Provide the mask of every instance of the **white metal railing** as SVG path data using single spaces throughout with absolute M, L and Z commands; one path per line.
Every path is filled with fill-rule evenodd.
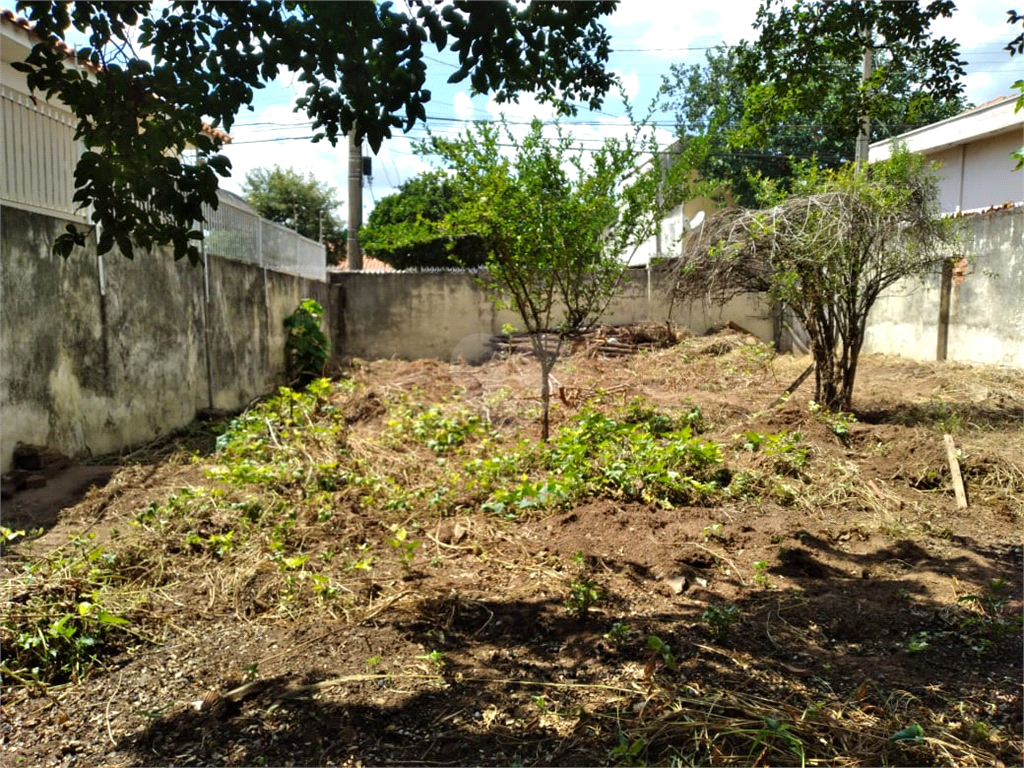
M 218 210 L 204 206 L 204 215 L 206 219 L 204 248 L 207 253 L 225 258 L 257 264 L 266 268 L 326 281 L 326 250 L 324 245 L 302 236 L 290 229 L 260 217 L 251 211 L 241 207 L 226 195 L 220 193 Z
M 0 85 L 0 161 L 3 165 L 0 177 L 0 200 L 4 204 L 80 222 L 87 221 L 84 210 L 77 209 L 73 201 L 75 168 L 81 155 L 81 146 L 75 139 L 75 122 L 72 114 L 37 99 L 37 104 L 24 94 Z M 220 202 L 217 211 L 205 206 L 204 213 L 207 218 L 205 248 L 208 253 L 318 280 L 326 280 L 326 251 L 324 246 L 280 225 L 261 218 L 226 195 L 218 194 Z
M 74 187 L 74 173 L 80 154 L 80 147 L 75 138 L 75 122 L 71 113 L 54 107 L 38 98 L 36 104 L 25 94 L 0 86 L 0 112 L 2 116 L 0 158 L 3 164 L 0 199 L 5 204 L 80 221 L 86 220 L 84 214 L 73 201 Z

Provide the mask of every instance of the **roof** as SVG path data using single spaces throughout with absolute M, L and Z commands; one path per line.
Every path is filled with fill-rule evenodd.
M 397 271 L 390 265 L 378 259 L 363 254 L 362 263 L 362 272 L 393 272 Z M 331 267 L 329 271 L 349 271 L 343 261 L 342 264 L 335 267 Z
M 35 33 L 35 26 L 32 22 L 8 9 L 1 9 L 0 14 L 0 26 L 5 25 L 22 30 L 28 36 L 36 40 L 42 41 L 42 37 Z M 94 72 L 100 70 L 88 61 L 79 60 L 75 49 L 62 40 L 54 39 L 49 41 L 54 47 L 77 65 Z M 203 133 L 226 144 L 231 143 L 232 137 L 227 133 L 208 124 L 203 121 L 202 126 Z
M 969 143 L 991 136 L 1013 131 L 1024 132 L 1024 112 L 1015 112 L 1016 102 L 1015 97 L 1002 96 L 946 119 L 870 145 L 869 156 L 872 161 L 888 159 L 895 143 L 904 143 L 910 152 L 932 153 L 951 147 Z

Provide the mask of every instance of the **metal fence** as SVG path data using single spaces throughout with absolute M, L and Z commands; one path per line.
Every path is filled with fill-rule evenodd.
M 204 213 L 206 220 L 204 245 L 206 253 L 229 259 L 248 262 L 267 268 L 322 281 L 326 280 L 326 250 L 323 244 L 304 237 L 292 230 L 260 217 L 243 203 L 234 201 L 231 196 L 219 192 L 219 207 L 215 210 L 206 206 Z
M 0 202 L 44 215 L 53 215 L 79 222 L 86 222 L 85 212 L 77 208 L 74 202 L 74 172 L 82 151 L 79 142 L 75 140 L 75 122 L 71 113 L 48 104 L 37 97 L 37 104 L 23 93 L 0 85 L 0 159 L 3 169 L 0 179 Z M 218 210 L 206 207 L 206 253 L 322 281 L 326 281 L 326 251 L 324 246 L 275 223 L 262 219 L 239 199 L 220 192 Z

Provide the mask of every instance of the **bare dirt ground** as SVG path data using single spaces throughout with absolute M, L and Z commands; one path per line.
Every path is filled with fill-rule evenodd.
M 3 503 L 3 526 L 39 532 L 4 543 L 2 597 L 4 655 L 0 752 L 2 765 L 631 765 L 652 764 L 1009 765 L 1022 763 L 1022 547 L 1024 374 L 1002 368 L 862 357 L 852 419 L 813 408 L 813 377 L 777 408 L 769 406 L 809 361 L 777 356 L 742 334 L 727 332 L 611 360 L 578 352 L 558 365 L 553 431 L 564 458 L 572 452 L 571 430 L 590 414 L 649 425 L 618 464 L 605 461 L 581 492 L 560 501 L 556 491 L 569 472 L 536 458 L 538 367 L 521 355 L 473 368 L 432 362 L 354 362 L 343 387 L 249 414 L 245 441 L 214 448 L 227 423 L 198 423 L 174 440 L 92 466 L 98 481 L 116 464 L 110 480 L 76 500 L 76 481 L 20 494 Z M 721 455 L 694 484 L 667 464 L 636 476 L 628 457 L 653 455 L 685 422 Z M 970 507 L 957 508 L 943 438 L 955 439 Z

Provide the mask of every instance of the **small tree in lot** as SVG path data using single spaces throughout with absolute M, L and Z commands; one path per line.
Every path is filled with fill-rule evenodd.
M 883 290 L 906 278 L 923 277 L 939 269 L 959 243 L 954 220 L 939 215 L 936 175 L 923 157 L 899 148 L 890 159 L 862 169 L 850 165 L 836 171 L 821 171 L 812 164 L 804 164 L 794 185 L 794 194 L 785 198 L 772 183 L 765 186 L 761 198 L 772 205 L 762 210 L 731 210 L 709 220 L 687 241 L 673 287 L 677 298 L 692 299 L 700 296 L 723 302 L 743 292 L 766 292 L 774 302 L 787 304 L 808 329 L 815 365 L 817 402 L 833 411 L 850 411 L 858 358 L 864 339 L 867 315 Z
M 528 134 L 520 141 L 506 126 L 479 124 L 457 140 L 433 139 L 425 150 L 441 158 L 450 182 L 458 191 L 458 206 L 438 226 L 441 233 L 455 237 L 472 235 L 479 239 L 485 254 L 486 276 L 480 279 L 498 306 L 512 308 L 519 314 L 541 366 L 542 440 L 549 436 L 550 374 L 569 335 L 596 323 L 617 291 L 629 251 L 653 236 L 672 197 L 661 184 L 662 169 L 655 163 L 642 164 L 643 156 L 656 150 L 652 142 L 642 140 L 639 128 L 624 140 L 607 139 L 599 150 L 586 152 L 556 128 L 556 137 L 545 138 L 541 121 L 534 120 Z

